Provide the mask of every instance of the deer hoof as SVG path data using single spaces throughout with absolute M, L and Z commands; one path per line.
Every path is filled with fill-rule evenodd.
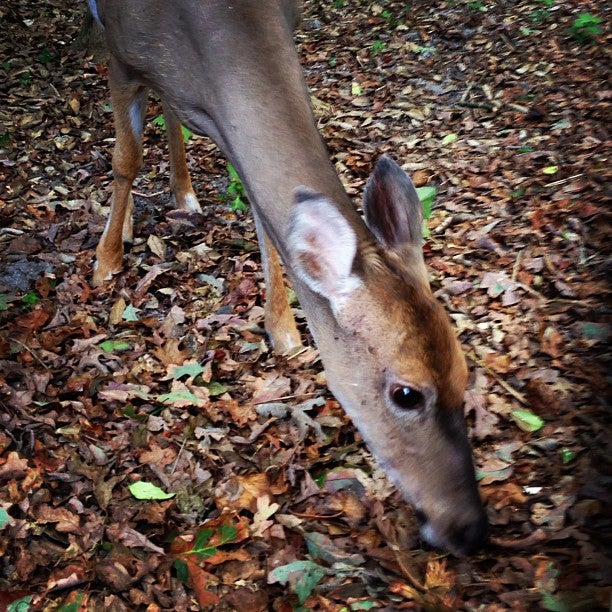
M 113 267 L 113 266 L 102 265 L 98 259 L 94 265 L 94 273 L 92 281 L 92 286 L 97 287 L 102 286 L 106 282 L 112 279 L 113 275 L 121 271 L 121 265 Z
M 295 333 L 291 332 L 285 334 L 280 337 L 277 333 L 275 336 L 270 338 L 271 340 L 274 352 L 279 355 L 292 356 L 304 349 L 299 333 L 295 329 Z
M 202 209 L 200 204 L 196 196 L 193 191 L 189 191 L 181 194 L 174 193 L 172 198 L 174 206 L 177 209 L 187 211 L 187 212 L 202 213 Z

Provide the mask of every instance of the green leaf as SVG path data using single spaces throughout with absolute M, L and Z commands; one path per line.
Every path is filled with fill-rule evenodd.
M 178 558 L 174 560 L 174 566 L 177 573 L 177 576 L 180 581 L 184 583 L 188 583 L 189 579 L 189 572 L 187 564 L 182 560 Z
M 416 45 L 412 50 L 417 53 L 422 54 L 431 54 L 435 53 L 436 49 L 436 47 L 428 46 L 424 46 Z
M 382 41 L 378 40 L 377 40 L 370 46 L 370 50 L 372 54 L 372 55 L 376 55 L 386 49 L 386 43 Z
M 190 405 L 199 406 L 203 405 L 204 401 L 203 399 L 186 390 L 180 390 L 158 395 L 156 399 L 160 402 L 166 404 L 182 403 L 184 406 L 186 401 Z
M 149 419 L 148 414 L 143 414 L 138 412 L 133 405 L 129 404 L 122 409 L 122 414 L 127 417 L 141 422 L 145 422 Z
M 241 182 L 240 176 L 239 175 L 236 170 L 231 163 L 227 162 L 227 168 L 228 174 L 231 180 L 239 182 Z
M 122 340 L 108 340 L 100 343 L 99 347 L 105 352 L 119 352 L 131 349 L 132 348 L 129 342 Z
M 238 534 L 237 528 L 233 525 L 224 525 L 226 524 L 220 526 L 219 533 L 221 541 L 220 541 L 219 545 L 221 545 L 235 541 Z
M 24 304 L 33 305 L 39 302 L 40 301 L 40 297 L 34 292 L 31 291 L 22 296 L 21 300 Z
M 205 528 L 200 530 L 197 534 L 190 552 L 204 558 L 212 556 L 216 552 L 216 548 L 213 546 L 207 546 L 214 532 L 213 529 Z
M 422 206 L 424 219 L 428 219 L 431 217 L 433 206 L 434 201 L 437 194 L 437 188 L 430 186 L 416 187 L 416 191 Z
M 71 596 L 73 600 L 72 602 L 62 604 L 58 609 L 58 612 L 79 612 L 82 603 L 84 598 L 84 593 L 79 593 Z
M 556 599 L 554 595 L 550 592 L 546 590 L 541 590 L 542 598 L 541 604 L 544 610 L 551 612 L 570 612 L 571 608 L 563 601 L 559 599 Z
M 129 490 L 136 499 L 143 500 L 166 500 L 175 496 L 175 493 L 167 493 L 152 483 L 144 481 L 139 481 L 129 485 Z
M 353 610 L 369 610 L 373 608 L 376 604 L 372 601 L 359 601 L 361 602 L 357 602 L 350 604 L 350 609 Z
M 6 295 L 0 295 L 0 312 L 8 310 L 10 306 L 9 306 L 8 302 L 10 298 L 10 296 Z
M 45 47 L 38 55 L 37 58 L 40 63 L 45 64 L 49 63 L 53 57 L 53 55 L 49 50 L 49 49 Z
M 571 462 L 576 456 L 576 452 L 572 451 L 573 450 L 566 448 L 562 448 L 561 453 L 562 463 L 565 465 Z
M 135 308 L 132 304 L 128 304 L 124 310 L 122 315 L 122 319 L 126 321 L 138 321 L 139 319 L 138 315 Z
M 539 430 L 544 424 L 544 422 L 541 418 L 530 411 L 525 409 L 519 409 L 511 411 L 512 417 L 520 429 L 527 432 L 534 432 Z
M 9 517 L 8 513 L 5 509 L 1 508 L 0 509 L 0 530 L 4 528 L 8 523 L 9 521 Z
M 546 174 L 547 175 L 552 175 L 558 172 L 559 167 L 555 165 L 551 166 L 548 166 L 542 169 L 542 173 Z
M 586 321 L 578 324 L 577 326 L 582 337 L 588 340 L 594 340 L 606 342 L 612 333 L 612 326 L 606 323 L 599 323 Z
M 171 378 L 175 379 L 179 379 L 184 376 L 188 376 L 190 378 L 194 378 L 203 372 L 204 372 L 204 367 L 196 362 L 191 362 L 177 367 L 172 370 L 171 374 Z
M 512 475 L 513 471 L 512 466 L 508 466 L 497 470 L 476 470 L 476 477 L 477 481 L 480 481 L 487 477 L 491 482 L 504 481 Z
M 455 133 L 448 133 L 442 140 L 442 145 L 446 145 L 450 144 L 454 142 L 458 139 L 458 135 Z
M 596 24 L 600 24 L 603 20 L 597 16 L 592 15 L 588 13 L 581 13 L 575 20 L 573 24 L 574 27 L 579 28 Z
M 166 124 L 165 119 L 163 115 L 159 115 L 152 120 L 153 125 L 160 127 L 164 132 L 167 128 Z M 186 144 L 189 140 L 193 135 L 193 132 L 186 127 L 181 124 L 181 131 L 183 140 Z
M 228 391 L 228 387 L 216 381 L 213 381 L 205 385 L 209 392 L 210 396 L 218 396 L 223 394 Z
M 237 196 L 232 202 L 231 206 L 231 210 L 235 212 L 237 211 L 246 212 L 248 209 L 247 205 L 244 202 L 240 196 Z
M 355 96 L 359 96 L 362 95 L 363 91 L 361 87 L 358 83 L 354 82 L 351 85 L 351 94 Z
M 303 561 L 296 561 L 280 567 L 276 568 L 270 572 L 270 577 L 284 585 L 292 578 L 292 588 L 297 595 L 300 604 L 303 604 L 320 580 L 325 576 L 326 572 L 325 568 L 311 561 L 305 560 Z M 293 578 L 291 574 L 297 574 L 297 579 Z
M 205 528 L 200 530 L 195 538 L 194 543 L 189 553 L 197 556 L 202 559 L 208 558 L 216 554 L 219 546 L 235 541 L 238 533 L 236 527 L 232 525 L 221 525 L 216 532 L 209 528 Z M 218 542 L 214 545 L 208 544 L 215 533 L 218 537 Z
M 186 127 L 182 125 L 181 124 L 181 129 L 183 140 L 186 144 L 188 142 L 193 135 L 193 132 Z
M 30 608 L 30 603 L 33 598 L 33 595 L 28 595 L 24 597 L 16 600 L 15 600 L 9 604 L 6 608 L 7 612 L 27 612 Z

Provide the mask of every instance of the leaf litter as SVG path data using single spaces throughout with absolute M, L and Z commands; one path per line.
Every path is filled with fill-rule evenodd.
M 595 11 L 608 24 L 610 8 L 586 2 L 411 2 L 307 2 L 302 29 L 296 35 L 319 126 L 348 193 L 357 199 L 376 156 L 390 152 L 413 175 L 416 185 L 437 190 L 425 249 L 434 288 L 455 322 L 475 377 L 465 403 L 480 482 L 492 527 L 491 545 L 466 560 L 444 556 L 421 543 L 414 517 L 375 464 L 337 402 L 328 393 L 315 348 L 286 359 L 272 355 L 263 331 L 263 283 L 254 227 L 249 216 L 230 208 L 226 163 L 207 138 L 188 142 L 188 162 L 205 213 L 195 216 L 171 210 L 167 190 L 168 161 L 158 101 L 149 105 L 145 135 L 145 168 L 135 184 L 136 240 L 122 273 L 104 288 L 90 288 L 93 252 L 108 211 L 113 136 L 104 62 L 75 45 L 84 15 L 81 3 L 46 0 L 40 3 L 8 1 L 0 9 L 3 36 L 0 69 L 0 375 L 0 608 L 44 609 L 288 610 L 292 609 L 559 610 L 606 609 L 611 594 L 608 389 L 610 320 L 606 275 L 609 252 L 608 167 L 609 68 L 606 29 L 592 46 L 577 41 L 570 32 L 577 15 Z M 131 493 L 144 485 L 153 487 L 139 500 Z

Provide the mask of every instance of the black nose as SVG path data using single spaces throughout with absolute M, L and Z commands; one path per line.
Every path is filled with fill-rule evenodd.
M 483 513 L 477 521 L 461 526 L 454 527 L 448 538 L 448 543 L 449 547 L 454 554 L 458 556 L 463 556 L 471 554 L 483 546 L 488 541 L 489 529 L 487 516 Z
M 425 513 L 421 510 L 415 507 L 414 512 L 415 518 L 416 518 L 419 525 L 419 527 L 421 527 L 427 523 L 427 517 Z

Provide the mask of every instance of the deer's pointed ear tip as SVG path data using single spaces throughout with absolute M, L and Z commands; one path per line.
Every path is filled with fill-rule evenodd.
M 295 203 L 299 204 L 306 201 L 322 198 L 321 194 L 310 188 L 300 185 L 293 190 L 293 198 Z
M 375 166 L 373 174 L 380 178 L 390 175 L 396 175 L 405 174 L 404 170 L 400 166 L 393 158 L 386 154 L 382 154 L 378 159 Z
M 376 163 L 376 168 L 386 169 L 396 167 L 398 166 L 397 162 L 393 158 L 387 154 L 382 154 L 378 159 Z

